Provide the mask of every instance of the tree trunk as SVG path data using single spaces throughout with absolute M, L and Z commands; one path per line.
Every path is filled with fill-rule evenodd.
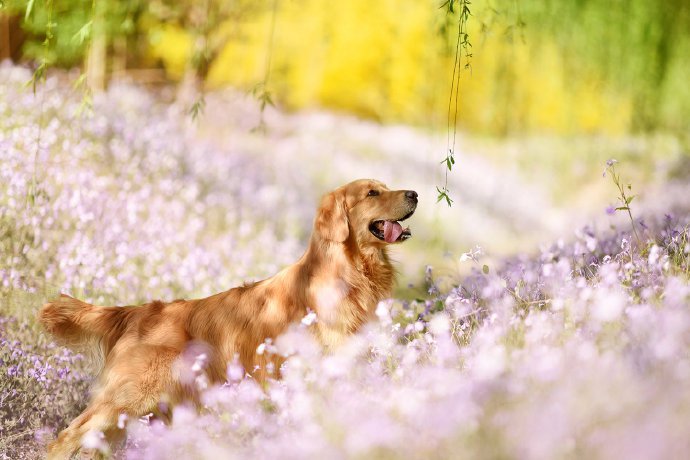
M 105 22 L 105 3 L 103 0 L 95 1 L 92 29 L 91 42 L 88 53 L 86 67 L 87 84 L 93 93 L 101 92 L 105 89 L 106 83 L 107 40 Z
M 111 78 L 115 79 L 119 78 L 121 79 L 125 77 L 127 65 L 127 38 L 121 35 L 113 38 L 113 53 L 111 61 L 112 63 L 112 67 Z
M 6 59 L 10 59 L 14 61 L 18 61 L 21 55 L 21 49 L 24 39 L 24 34 L 20 26 L 20 17 L 16 15 L 11 15 L 7 12 L 0 12 L 0 62 Z

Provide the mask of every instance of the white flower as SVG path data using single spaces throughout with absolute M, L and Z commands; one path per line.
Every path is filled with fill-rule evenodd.
M 227 377 L 230 382 L 236 382 L 242 380 L 244 377 L 245 371 L 239 360 L 239 355 L 235 354 L 233 361 L 228 364 L 226 373 Z
M 591 310 L 592 316 L 594 319 L 600 322 L 610 322 L 619 319 L 626 305 L 626 296 L 620 292 L 614 291 L 604 291 L 599 293 L 598 292 L 598 297 Z
M 124 429 L 126 425 L 128 418 L 127 414 L 123 413 L 120 413 L 118 417 L 117 427 L 120 429 Z
M 145 415 L 140 417 L 138 420 L 142 425 L 148 426 L 150 423 L 150 419 L 153 415 L 153 413 L 149 413 Z
M 553 272 L 553 265 L 549 263 L 548 264 L 544 264 L 542 267 L 542 272 L 545 277 L 550 277 Z
M 391 301 L 380 301 L 377 305 L 375 313 L 379 320 L 383 325 L 388 325 L 392 323 L 392 320 L 390 314 Z
M 429 328 L 431 332 L 435 335 L 444 335 L 448 333 L 450 329 L 450 321 L 447 315 L 443 313 L 435 314 L 429 322 Z
M 197 373 L 202 371 L 205 366 L 207 360 L 207 356 L 205 353 L 201 353 L 196 357 L 194 362 L 191 368 L 193 372 Z
M 473 364 L 473 370 L 476 377 L 481 380 L 490 380 L 495 378 L 503 372 L 506 366 L 506 361 L 505 350 L 503 346 L 496 344 L 483 349 L 474 357 Z
M 309 309 L 307 315 L 305 315 L 301 321 L 301 325 L 302 324 L 306 326 L 310 326 L 315 323 L 316 323 L 318 319 L 316 313 L 310 310 Z
M 652 266 L 656 264 L 659 259 L 660 248 L 655 243 L 650 249 L 648 257 L 648 264 Z
M 208 388 L 209 386 L 208 378 L 203 374 L 199 375 L 195 378 L 195 383 L 196 387 L 200 390 L 204 390 Z
M 84 434 L 81 440 L 82 447 L 89 449 L 95 449 L 103 453 L 106 453 L 110 450 L 106 441 L 103 432 L 91 430 Z

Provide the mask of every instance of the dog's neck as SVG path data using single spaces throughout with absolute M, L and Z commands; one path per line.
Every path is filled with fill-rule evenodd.
M 378 294 L 379 298 L 377 302 L 391 296 L 394 280 L 394 276 L 395 272 L 391 263 L 385 246 L 377 247 L 371 247 L 361 250 L 355 245 L 348 247 L 348 252 L 354 265 L 359 273 L 372 283 L 374 289 Z
M 393 287 L 395 271 L 390 261 L 386 246 L 369 246 L 361 249 L 356 241 L 350 238 L 343 243 L 339 243 L 325 240 L 316 236 L 312 236 L 307 250 L 300 260 L 300 264 L 306 267 L 306 271 L 323 273 L 324 264 L 331 268 L 330 272 L 336 277 L 347 278 L 353 275 L 350 271 L 354 268 L 358 275 L 362 276 L 375 285 L 377 291 L 383 296 L 380 300 L 390 296 Z

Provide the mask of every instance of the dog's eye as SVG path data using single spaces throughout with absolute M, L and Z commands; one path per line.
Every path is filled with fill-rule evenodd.
M 380 193 L 378 191 L 374 190 L 371 190 L 368 192 L 368 196 L 378 196 Z

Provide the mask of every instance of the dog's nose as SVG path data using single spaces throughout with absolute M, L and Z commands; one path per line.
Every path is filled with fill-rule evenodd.
M 405 196 L 412 201 L 417 202 L 418 200 L 418 196 L 417 192 L 408 190 L 408 191 L 405 192 Z

